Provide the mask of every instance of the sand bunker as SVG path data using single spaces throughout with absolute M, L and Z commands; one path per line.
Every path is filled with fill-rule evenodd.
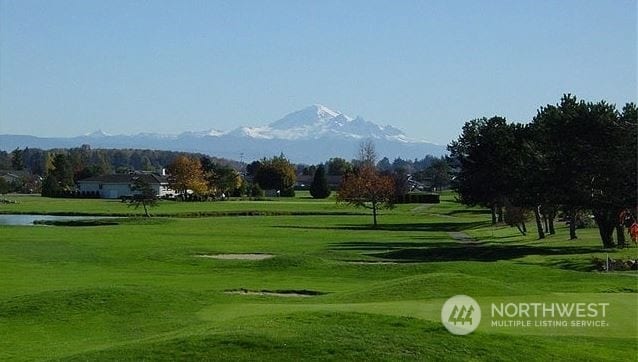
M 260 290 L 260 291 L 241 288 L 242 289 L 237 289 L 227 290 L 224 292 L 225 294 L 246 295 L 268 296 L 285 297 L 312 297 L 324 294 L 326 293 L 310 290 L 273 290 L 275 291 L 267 290 Z
M 478 241 L 473 238 L 467 234 L 463 232 L 448 232 L 448 235 L 455 240 L 461 243 L 475 243 Z
M 260 260 L 269 259 L 275 256 L 271 254 L 251 253 L 245 254 L 204 254 L 196 255 L 196 257 L 216 259 L 227 260 Z

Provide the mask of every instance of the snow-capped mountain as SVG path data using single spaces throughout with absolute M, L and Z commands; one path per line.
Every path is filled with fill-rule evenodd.
M 214 129 L 208 129 L 210 130 L 200 131 L 185 131 L 187 132 L 180 133 L 178 137 L 205 137 L 210 136 L 214 137 L 223 135 L 226 133 L 225 132 Z
M 100 138 L 107 137 L 111 136 L 111 135 L 105 132 L 100 129 L 90 133 L 85 134 L 86 137 L 96 138 Z
M 395 140 L 401 142 L 408 142 L 409 138 L 400 130 L 388 125 L 383 127 L 359 117 L 353 118 L 340 112 L 334 111 L 322 105 L 316 104 L 289 114 L 281 119 L 261 127 L 240 127 L 228 133 L 229 135 L 268 139 L 303 140 L 326 138 L 349 139 L 382 139 Z
M 354 158 L 361 140 L 369 139 L 373 140 L 381 157 L 385 156 L 391 159 L 398 157 L 406 159 L 422 158 L 429 154 L 438 156 L 445 153 L 445 147 L 409 137 L 402 131 L 389 125 L 382 126 L 359 117 L 354 118 L 319 104 L 316 104 L 289 114 L 278 120 L 262 126 L 243 126 L 226 132 L 213 129 L 202 131 L 186 131 L 177 135 L 158 134 L 145 132 L 134 135 L 111 135 L 100 130 L 81 136 L 69 138 L 43 138 L 31 136 L 0 135 L 0 149 L 10 151 L 18 147 L 58 148 L 77 147 L 83 144 L 88 144 L 95 148 L 144 148 L 206 153 L 211 155 L 232 159 L 239 159 L 241 154 L 246 161 L 283 153 L 294 162 L 316 163 L 325 161 L 331 157 Z
M 322 105 L 316 104 L 289 114 L 281 119 L 271 123 L 269 126 L 274 129 L 289 129 L 315 125 L 324 123 L 339 116 L 345 116 L 338 112 L 333 111 Z M 348 116 L 347 120 L 351 120 Z

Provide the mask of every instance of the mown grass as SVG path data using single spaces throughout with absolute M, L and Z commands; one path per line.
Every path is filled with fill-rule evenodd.
M 594 229 L 579 230 L 579 240 L 568 241 L 565 226 L 559 225 L 557 234 L 540 241 L 504 226 L 492 227 L 484 210 L 464 208 L 454 202 L 450 194 L 438 205 L 401 205 L 380 215 L 380 228 L 371 228 L 371 217 L 358 210 L 326 201 L 298 198 L 285 201 L 232 201 L 208 203 L 163 203 L 153 211 L 178 216 L 190 213 L 260 210 L 281 214 L 247 216 L 124 218 L 100 225 L 28 226 L 0 226 L 0 359 L 13 360 L 156 360 L 219 359 L 262 360 L 336 359 L 549 360 L 636 359 L 638 336 L 634 315 L 638 305 L 638 279 L 635 272 L 604 273 L 592 271 L 592 257 L 636 258 L 638 249 L 602 250 Z M 453 336 L 440 324 L 440 308 L 445 299 L 458 294 L 468 294 L 480 301 L 498 298 L 537 298 L 562 295 L 575 300 L 596 298 L 615 302 L 625 320 L 606 333 L 564 335 L 504 332 L 481 327 L 469 336 Z M 134 210 L 116 201 L 50 199 L 20 196 L 18 204 L 0 205 L 0 212 L 69 212 L 124 215 Z M 307 290 L 323 293 L 304 298 L 231 294 L 224 291 L 241 289 L 258 291 Z M 215 260 L 194 256 L 219 253 L 270 253 L 276 257 L 263 260 Z M 477 240 L 473 244 L 458 243 L 449 233 L 462 231 Z
M 279 215 L 308 215 L 323 214 L 334 215 L 361 214 L 362 211 L 343 205 L 336 205 L 334 197 L 324 200 L 312 199 L 307 192 L 301 191 L 298 198 L 266 198 L 262 200 L 231 198 L 225 201 L 207 202 L 186 202 L 166 200 L 158 200 L 158 206 L 150 208 L 150 213 L 154 216 L 194 217 L 213 216 L 256 216 Z M 144 216 L 143 208 L 137 209 L 119 200 L 47 198 L 34 195 L 12 195 L 7 198 L 17 202 L 13 204 L 0 204 L 0 213 L 29 214 L 126 216 Z

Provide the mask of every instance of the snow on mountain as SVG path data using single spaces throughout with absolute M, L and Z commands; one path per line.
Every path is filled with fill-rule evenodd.
M 228 136 L 239 137 L 246 137 L 258 139 L 270 139 L 274 138 L 270 133 L 268 127 L 239 127 L 227 133 Z
M 141 133 L 133 135 L 110 135 L 100 130 L 82 136 L 67 138 L 43 138 L 31 136 L 0 135 L 0 149 L 10 151 L 16 148 L 31 147 L 48 148 L 77 147 L 85 143 L 97 148 L 142 148 L 194 152 L 199 152 L 222 157 L 235 158 L 245 154 L 246 159 L 257 159 L 283 153 L 295 162 L 315 163 L 324 161 L 331 157 L 341 157 L 347 159 L 355 156 L 360 140 L 373 139 L 380 155 L 389 157 L 420 158 L 428 154 L 438 156 L 445 153 L 445 147 L 408 137 L 404 132 L 389 125 L 381 126 L 360 117 L 354 118 L 319 104 L 315 104 L 287 115 L 278 120 L 263 126 L 251 127 L 239 127 L 228 132 L 213 129 L 194 132 L 190 131 L 174 135 L 151 133 Z
M 283 118 L 270 124 L 269 127 L 273 129 L 282 130 L 307 126 L 312 126 L 323 123 L 328 120 L 335 118 L 341 114 L 330 109 L 322 105 L 316 104 L 289 114 Z
M 100 129 L 97 130 L 93 132 L 89 133 L 88 133 L 84 135 L 85 137 L 96 138 L 100 138 L 112 136 L 112 135 L 105 132 Z
M 400 130 L 391 126 L 380 126 L 372 122 L 367 121 L 361 117 L 354 118 L 319 104 L 315 104 L 291 113 L 276 121 L 264 126 L 249 127 L 242 126 L 228 132 L 212 129 L 201 131 L 188 131 L 175 135 L 148 133 L 148 132 L 126 137 L 163 138 L 163 139 L 176 138 L 184 139 L 190 137 L 197 138 L 230 136 L 235 137 L 246 137 L 256 139 L 279 140 L 307 140 L 324 138 L 343 139 L 364 139 L 368 138 L 394 140 L 405 142 L 417 141 L 409 138 Z M 94 138 L 112 137 L 113 136 L 100 130 L 85 135 L 85 137 Z
M 344 139 L 363 139 L 367 138 L 378 139 L 399 140 L 403 142 L 415 141 L 410 139 L 400 130 L 391 126 L 380 126 L 372 122 L 367 121 L 360 117 L 353 118 L 344 114 L 330 109 L 322 105 L 316 104 L 289 114 L 281 119 L 262 127 L 240 127 L 228 133 L 228 135 L 243 137 L 248 137 L 264 139 L 303 140 L 317 139 L 326 137 Z
M 225 134 L 225 132 L 214 129 L 208 129 L 210 130 L 200 131 L 188 131 L 180 133 L 178 137 L 205 137 L 209 136 L 214 137 L 221 136 Z

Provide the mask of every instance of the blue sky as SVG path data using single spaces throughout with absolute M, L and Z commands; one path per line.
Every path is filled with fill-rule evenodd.
M 556 103 L 565 92 L 587 100 L 607 100 L 620 106 L 637 98 L 636 1 L 522 1 L 354 1 L 256 1 L 61 1 L 0 0 L 0 133 L 64 136 L 77 135 L 101 129 L 109 133 L 163 132 L 172 133 L 210 129 L 230 130 L 240 125 L 263 125 L 310 104 L 319 103 L 353 116 L 360 115 L 373 122 L 397 126 L 413 137 L 444 144 L 457 137 L 464 122 L 482 116 L 502 115 L 512 121 L 529 121 L 541 105 Z

